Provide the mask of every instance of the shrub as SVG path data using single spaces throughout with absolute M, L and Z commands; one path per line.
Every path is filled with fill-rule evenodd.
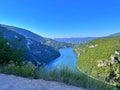
M 9 41 L 3 38 L 0 38 L 0 64 L 7 64 L 11 62 L 14 62 L 16 64 L 20 64 L 18 65 L 22 64 L 22 63 L 25 59 L 23 56 L 24 51 L 25 50 L 21 49 L 12 48 L 12 45 L 9 44 L 11 43 L 7 42 Z

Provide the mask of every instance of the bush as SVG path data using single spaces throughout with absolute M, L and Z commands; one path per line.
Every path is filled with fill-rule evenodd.
M 48 71 L 43 67 L 42 69 L 42 66 L 39 70 L 37 69 L 36 68 L 33 64 L 29 63 L 25 64 L 21 66 L 12 65 L 4 66 L 0 66 L 0 73 L 12 74 L 24 77 L 39 79 L 42 79 L 54 81 L 63 82 L 67 84 L 74 85 L 80 87 L 86 88 L 88 90 L 117 90 L 117 88 L 108 84 L 105 83 L 91 78 L 83 74 L 84 73 L 76 72 L 75 71 L 68 69 L 70 68 L 65 67 L 60 70 L 54 69 L 50 71 Z
M 3 38 L 0 38 L 0 64 L 2 65 L 3 64 L 7 64 L 11 62 L 14 62 L 16 64 L 20 64 L 18 65 L 22 64 L 22 63 L 25 59 L 23 56 L 24 51 L 25 50 L 21 49 L 12 48 L 12 44 L 11 46 L 9 42 L 7 42 L 9 41 Z
M 21 66 L 13 64 L 11 66 L 11 64 L 3 66 L 0 67 L 0 72 L 2 73 L 9 74 L 13 74 L 18 76 L 27 77 L 35 78 L 36 74 L 35 76 L 36 72 L 35 69 L 37 68 L 31 63 L 27 63 L 22 65 Z

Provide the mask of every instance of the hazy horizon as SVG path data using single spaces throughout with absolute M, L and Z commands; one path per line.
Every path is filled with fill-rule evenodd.
M 119 13 L 120 7 L 120 1 L 116 0 L 117 1 L 107 0 L 97 0 L 99 1 L 93 0 L 92 1 L 88 0 L 62 0 L 58 1 L 54 0 L 49 1 L 47 0 L 41 1 L 43 0 L 34 0 L 34 2 L 29 0 L 15 0 L 9 1 L 3 0 L 5 1 L 1 1 L 0 6 L 0 23 L 3 24 L 10 25 L 26 29 L 45 37 L 54 38 L 61 38 L 80 37 L 101 37 L 120 32 L 120 11 Z

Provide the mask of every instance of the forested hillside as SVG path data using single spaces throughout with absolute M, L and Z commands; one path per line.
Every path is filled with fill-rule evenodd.
M 0 33 L 2 33 L 3 38 L 9 41 L 9 43 L 12 47 L 16 49 L 20 49 L 21 48 L 25 50 L 25 51 L 24 55 L 27 60 L 33 62 L 31 63 L 42 65 L 42 64 L 46 64 L 60 56 L 60 54 L 58 50 L 57 50 L 53 47 L 52 47 L 42 44 L 39 42 L 30 38 L 26 38 L 26 37 L 10 29 L 6 28 L 1 25 L 0 26 Z
M 4 27 L 5 28 L 15 32 L 23 36 L 28 39 L 31 39 L 44 45 L 46 45 L 52 47 L 57 50 L 61 48 L 73 47 L 72 46 L 72 44 L 63 42 L 59 42 L 49 38 L 40 36 L 40 35 L 34 33 L 25 29 L 20 28 L 12 26 L 0 24 L 0 26 Z
M 24 54 L 24 49 L 19 48 L 19 49 L 14 48 L 6 38 L 5 40 L 2 34 L 3 33 L 0 33 L 0 65 L 8 64 L 13 63 L 18 64 L 16 65 L 20 65 L 24 60 L 25 62 L 25 58 L 23 54 Z
M 99 79 L 110 83 L 111 84 L 118 86 L 120 86 L 120 36 L 115 36 L 111 37 L 99 38 L 89 42 L 85 43 L 86 44 L 77 45 L 74 50 L 75 50 L 78 55 L 77 68 L 81 71 L 97 79 Z

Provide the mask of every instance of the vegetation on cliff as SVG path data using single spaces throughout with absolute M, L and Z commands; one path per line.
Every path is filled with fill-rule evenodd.
M 112 36 L 114 37 L 109 37 L 99 38 L 89 42 L 85 43 L 86 44 L 77 45 L 74 50 L 78 53 L 79 57 L 78 58 L 77 64 L 77 68 L 81 71 L 92 77 L 100 80 L 105 81 L 113 85 L 120 87 L 120 36 Z

